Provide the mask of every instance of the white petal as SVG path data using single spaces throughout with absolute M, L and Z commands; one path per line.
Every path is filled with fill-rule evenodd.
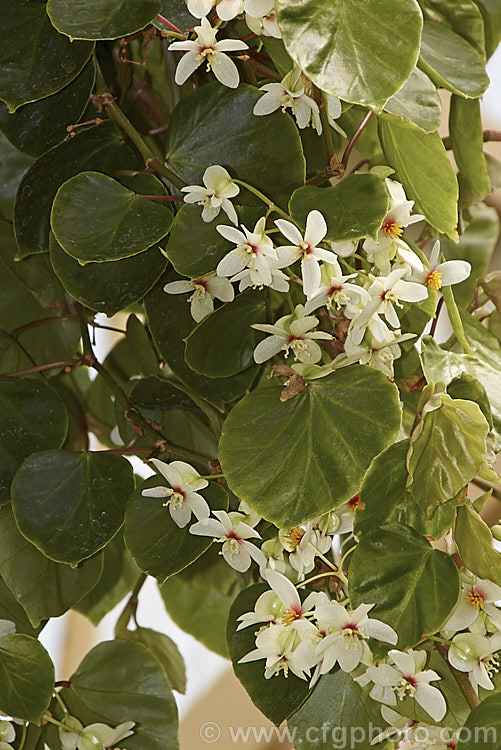
M 240 572 L 244 572 L 247 571 L 251 563 L 251 558 L 246 548 L 241 544 L 235 554 L 234 548 L 227 543 L 224 543 L 222 550 L 222 554 L 225 560 L 231 567 Z
M 169 496 L 173 494 L 173 489 L 161 486 L 153 488 L 149 488 L 142 491 L 142 496 L 156 498 L 164 498 Z
M 433 246 L 433 248 L 430 257 L 430 266 L 433 270 L 438 264 L 440 256 L 440 241 L 436 241 Z
M 257 364 L 261 364 L 274 356 L 280 352 L 284 346 L 284 339 L 281 337 L 272 335 L 259 342 L 254 351 L 254 359 Z
M 400 280 L 393 286 L 393 290 L 400 300 L 411 302 L 416 302 L 421 301 L 427 298 L 428 294 L 427 288 L 417 283 Z
M 443 286 L 459 283 L 468 278 L 471 272 L 471 265 L 466 261 L 455 260 L 457 261 L 448 261 L 443 263 L 436 267 L 436 271 L 442 274 L 441 282 Z
M 185 503 L 192 511 L 199 521 L 209 518 L 210 514 L 210 509 L 205 499 L 199 494 L 195 492 L 188 492 Z
M 215 0 L 188 0 L 188 11 L 195 17 L 200 19 L 208 15 L 210 11 L 215 3 Z
M 186 280 L 181 280 L 179 281 L 170 282 L 164 285 L 163 290 L 170 294 L 180 294 L 190 292 L 194 290 L 195 286 L 194 282 Z
M 277 90 L 273 91 L 269 91 L 262 96 L 260 98 L 256 103 L 253 110 L 253 114 L 257 116 L 264 116 L 270 114 L 275 111 L 280 107 L 281 98 L 283 94 L 283 88 L 280 84 L 276 84 Z
M 360 625 L 360 629 L 367 635 L 380 641 L 396 645 L 398 641 L 398 635 L 392 627 L 376 619 L 370 619 Z
M 225 530 L 220 522 L 219 522 L 214 519 L 210 518 L 205 520 L 194 523 L 189 529 L 189 533 L 196 535 L 207 536 L 215 538 L 219 538 L 225 536 Z
M 194 296 L 191 302 L 191 314 L 193 319 L 198 323 L 214 311 L 214 305 L 210 294 L 206 293 L 200 296 Z
M 347 647 L 342 641 L 344 639 L 340 639 L 337 651 L 337 658 L 341 669 L 345 672 L 351 672 L 359 665 L 362 655 L 362 647 L 360 642 L 356 640 Z
M 288 578 L 277 572 L 272 570 L 267 570 L 264 575 L 265 578 L 281 601 L 287 609 L 293 609 L 291 608 L 301 609 L 301 600 L 298 592 L 296 588 Z
M 324 218 L 320 211 L 316 210 L 312 210 L 308 215 L 306 222 L 305 241 L 313 247 L 317 246 L 319 242 L 323 240 L 327 232 L 327 226 Z
M 202 61 L 199 57 L 198 52 L 193 50 L 188 52 L 182 57 L 177 66 L 175 76 L 175 82 L 179 85 L 183 85 L 193 72 L 201 65 Z
M 227 214 L 228 218 L 236 225 L 238 224 L 238 217 L 235 209 L 232 203 L 228 198 L 224 198 L 222 203 L 222 207 L 223 211 Z
M 274 222 L 279 229 L 283 236 L 295 245 L 298 245 L 303 242 L 303 238 L 298 228 L 291 222 L 281 219 L 279 219 Z
M 191 518 L 192 512 L 190 508 L 187 503 L 183 502 L 181 505 L 177 504 L 175 505 L 172 503 L 169 504 L 169 511 L 173 521 L 179 528 L 183 528 L 190 522 Z
M 211 67 L 217 79 L 224 85 L 230 88 L 237 88 L 240 80 L 238 70 L 235 64 L 227 55 L 222 52 L 215 52 L 212 60 Z
M 224 238 L 238 246 L 246 242 L 246 235 L 237 228 L 225 225 L 217 225 L 216 229 Z
M 236 249 L 229 252 L 219 263 L 216 270 L 218 276 L 233 276 L 241 271 L 245 266 L 245 259 L 243 253 Z
M 217 42 L 214 48 L 217 52 L 221 51 L 222 52 L 243 51 L 248 49 L 248 45 L 244 42 L 240 40 L 236 39 L 224 39 Z
M 418 704 L 431 716 L 434 721 L 439 721 L 446 715 L 447 707 L 444 697 L 438 688 L 424 683 L 419 683 L 416 689 L 415 698 Z
M 234 288 L 230 281 L 226 278 L 216 276 L 207 282 L 209 291 L 212 296 L 223 302 L 231 302 L 234 298 Z

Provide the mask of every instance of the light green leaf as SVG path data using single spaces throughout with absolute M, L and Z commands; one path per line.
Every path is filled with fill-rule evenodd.
M 93 261 L 113 261 L 139 254 L 158 242 L 169 232 L 173 219 L 173 213 L 169 208 L 155 201 L 150 200 L 124 187 L 118 181 L 97 172 L 83 172 L 65 182 L 58 190 L 51 210 L 51 224 L 56 240 L 67 253 L 83 264 Z
M 374 746 L 370 743 L 378 733 L 377 729 L 382 723 L 379 705 L 354 681 L 351 675 L 339 670 L 322 676 L 314 691 L 297 711 L 288 718 L 287 724 L 298 750 L 332 750 L 337 743 L 350 738 L 357 750 L 371 750 Z
M 15 473 L 24 460 L 34 452 L 43 449 L 60 447 L 65 439 L 68 426 L 68 415 L 63 403 L 57 394 L 42 378 L 28 377 L 21 378 L 0 376 L 0 422 L 2 426 L 0 437 L 0 506 L 10 501 L 10 486 Z
M 402 125 L 407 125 L 412 128 L 416 127 L 428 133 L 436 131 L 441 121 L 442 105 L 435 86 L 426 74 L 416 67 L 411 75 L 399 90 L 388 100 L 383 111 L 398 116 Z
M 402 85 L 410 75 L 417 61 L 422 23 L 422 17 L 418 4 L 412 0 L 386 0 L 383 7 L 378 0 L 340 0 L 334 3 L 329 0 L 277 0 L 278 20 L 285 46 L 291 56 L 319 88 L 346 101 L 382 109 L 385 103 Z
M 91 59 L 76 78 L 57 93 L 21 107 L 15 113 L 10 114 L 6 105 L 0 104 L 0 128 L 7 138 L 22 152 L 38 157 L 68 137 L 67 126 L 77 123 L 88 104 L 95 79 L 95 65 Z
M 492 410 L 485 390 L 478 379 L 466 373 L 462 373 L 462 375 L 451 380 L 447 388 L 447 392 L 451 395 L 453 399 L 463 399 L 473 401 L 477 403 L 491 430 L 493 426 Z
M 131 35 L 147 26 L 161 10 L 161 0 L 79 0 L 70 6 L 63 0 L 50 0 L 47 4 L 47 12 L 54 27 L 60 32 L 69 36 L 71 40 L 76 39 L 100 40 L 113 39 Z
M 201 185 L 203 173 L 209 165 L 218 164 L 227 168 L 231 175 L 244 181 L 259 189 L 284 208 L 292 191 L 304 183 L 305 173 L 305 163 L 300 138 L 295 124 L 289 116 L 281 112 L 259 117 L 253 114 L 253 109 L 260 96 L 256 88 L 242 83 L 237 90 L 231 90 L 216 83 L 211 83 L 184 97 L 174 110 L 169 125 L 166 153 L 166 163 L 179 177 L 189 184 Z M 240 191 L 239 203 L 255 204 L 257 199 L 246 192 Z
M 3 714 L 39 724 L 43 713 L 48 708 L 54 688 L 54 666 L 48 653 L 39 641 L 29 636 L 21 634 L 12 634 L 0 638 L 0 709 Z
M 447 157 L 445 149 L 438 133 L 424 133 L 412 130 L 381 119 L 379 126 L 379 131 L 383 150 L 387 163 L 395 169 L 397 179 L 403 184 L 408 198 L 415 201 L 415 210 L 423 214 L 429 223 L 440 232 L 444 233 L 452 239 L 456 239 L 458 189 L 456 177 Z
M 465 505 L 458 507 L 454 532 L 454 539 L 456 543 L 464 566 L 482 579 L 488 579 L 501 586 L 501 553 L 494 548 L 492 534 L 488 526 L 474 509 Z
M 465 98 L 477 98 L 485 92 L 489 83 L 489 79 L 485 71 L 482 58 L 476 50 L 463 38 L 447 28 L 439 24 L 425 21 L 422 35 L 419 65 L 435 84 Z
M 120 633 L 120 637 L 143 644 L 152 652 L 162 666 L 173 689 L 183 694 L 186 692 L 186 670 L 184 661 L 174 641 L 166 635 L 148 628 L 138 627 L 132 631 L 128 630 Z
M 181 529 L 172 519 L 168 508 L 164 506 L 165 498 L 156 498 L 143 496 L 142 491 L 148 488 L 168 485 L 162 477 L 156 476 L 149 478 L 139 485 L 129 499 L 125 524 L 125 541 L 128 549 L 138 565 L 145 572 L 155 577 L 162 583 L 192 563 L 206 551 L 213 542 L 210 538 L 197 536 L 189 533 L 189 525 Z M 211 482 L 208 487 L 200 492 L 211 509 L 226 510 L 228 506 L 228 498 L 224 488 L 216 483 Z
M 41 621 L 50 617 L 57 617 L 63 614 L 76 603 L 99 581 L 103 571 L 103 558 L 100 554 L 85 561 L 75 569 L 68 565 L 56 563 L 48 559 L 18 531 L 11 507 L 0 508 L 0 574 L 26 612 L 32 625 L 37 628 Z
M 19 0 L 2 0 L 2 24 L 0 32 L 0 99 L 6 103 L 12 112 L 25 103 L 36 101 L 59 91 L 76 77 L 83 68 L 93 51 L 94 45 L 88 42 L 79 42 L 72 44 L 54 29 L 46 13 L 45 2 L 19 2 Z
M 459 238 L 459 242 L 455 243 L 446 239 L 441 241 L 441 248 L 447 260 L 459 259 L 468 261 L 472 267 L 470 276 L 462 282 L 454 285 L 454 296 L 460 308 L 467 308 L 473 300 L 475 288 L 479 280 L 486 272 L 498 240 L 499 232 L 499 217 L 496 209 L 481 202 L 470 209 L 472 219 Z
M 253 352 L 258 342 L 263 338 L 263 334 L 250 327 L 254 323 L 265 323 L 266 317 L 265 301 L 262 292 L 255 290 L 248 290 L 237 296 L 235 301 L 224 304 L 200 323 L 186 339 L 185 359 L 188 366 L 197 373 L 210 377 L 226 377 L 242 372 L 253 363 Z
M 381 372 L 367 366 L 353 366 L 312 382 L 297 396 L 283 403 L 279 399 L 282 387 L 276 384 L 250 393 L 234 407 L 225 421 L 220 442 L 219 459 L 230 489 L 263 517 L 279 526 L 288 528 L 326 513 L 351 498 L 358 490 L 363 476 L 373 457 L 396 439 L 400 425 L 400 410 L 396 389 Z
M 360 493 L 361 504 L 355 512 L 354 533 L 358 535 L 369 533 L 377 528 L 389 523 L 405 524 L 424 536 L 439 538 L 451 527 L 457 503 L 455 498 L 437 507 L 435 513 L 428 519 L 422 507 L 416 502 L 406 488 L 408 477 L 406 458 L 409 447 L 409 439 L 391 445 L 374 459 L 364 479 Z
M 157 349 L 177 377 L 189 388 L 210 402 L 221 408 L 223 403 L 234 400 L 244 393 L 256 377 L 258 366 L 252 366 L 230 378 L 208 378 L 196 373 L 188 367 L 185 361 L 185 345 L 184 341 L 196 325 L 190 314 L 190 308 L 183 295 L 169 295 L 162 290 L 165 283 L 179 277 L 170 274 L 163 277 L 145 298 L 145 307 L 150 331 Z
M 481 11 L 484 20 L 485 42 L 487 57 L 491 57 L 496 49 L 501 38 L 501 7 L 497 0 L 475 0 Z
M 445 26 L 464 38 L 476 49 L 481 56 L 485 59 L 485 35 L 484 22 L 481 11 L 474 0 L 419 0 L 425 19 Z
M 469 100 L 456 96 L 452 96 L 450 105 L 449 124 L 450 137 L 455 160 L 463 178 L 470 187 L 479 195 L 483 197 L 491 193 L 491 187 L 485 157 L 483 153 L 483 131 L 479 100 Z
M 74 565 L 93 555 L 105 546 L 116 533 L 123 523 L 127 499 L 134 487 L 132 465 L 124 457 L 98 452 L 94 453 L 46 450 L 31 455 L 23 464 L 17 473 L 12 486 L 11 494 L 13 511 L 21 533 L 48 557 L 53 560 Z
M 107 121 L 78 133 L 75 137 L 56 146 L 37 160 L 23 178 L 16 197 L 14 216 L 14 227 L 19 250 L 18 257 L 22 258 L 33 253 L 45 252 L 49 250 L 50 212 L 53 200 L 59 187 L 71 177 L 85 170 L 91 170 L 107 172 L 119 169 L 135 169 L 138 165 L 138 161 L 128 146 L 124 145 L 120 132 L 111 121 Z
M 312 210 L 319 210 L 325 217 L 328 229 L 326 239 L 330 241 L 339 241 L 356 240 L 369 236 L 375 238 L 388 209 L 388 196 L 382 181 L 374 175 L 362 174 L 349 177 L 334 187 L 323 188 L 312 186 L 301 187 L 293 193 L 290 203 L 290 211 L 293 219 L 304 228 L 307 214 Z
M 169 615 L 180 628 L 194 637 L 208 648 L 224 657 L 228 657 L 226 642 L 226 626 L 230 607 L 239 589 L 235 572 L 227 564 L 214 548 L 210 548 L 202 557 L 179 574 L 166 581 L 159 589 L 166 609 Z
M 441 405 L 425 414 L 411 435 L 411 442 L 407 459 L 407 465 L 410 476 L 408 487 L 416 502 L 422 506 L 428 518 L 438 505 L 455 496 L 478 472 L 483 462 L 486 451 L 486 439 L 489 426 L 478 405 L 474 402 L 460 399 L 452 399 L 449 395 L 445 394 L 440 397 Z
M 453 560 L 448 554 L 432 548 L 428 541 L 408 526 L 392 523 L 363 535 L 352 556 L 349 571 L 349 587 L 352 607 L 362 604 L 376 604 L 370 615 L 391 625 L 399 635 L 398 647 L 402 649 L 414 645 L 424 636 L 438 632 L 458 600 L 460 592 L 459 572 Z
M 283 672 L 267 680 L 264 676 L 265 659 L 239 664 L 239 660 L 246 654 L 255 649 L 256 627 L 250 627 L 237 631 L 237 618 L 242 614 L 253 611 L 257 598 L 270 587 L 265 584 L 257 584 L 241 591 L 231 607 L 228 617 L 227 632 L 227 639 L 229 655 L 232 661 L 235 674 L 242 684 L 253 702 L 261 712 L 277 725 L 287 718 L 304 702 L 310 691 L 307 680 L 302 680 L 291 673 L 285 677 Z
M 75 716 L 85 725 L 101 722 L 113 727 L 127 721 L 135 721 L 134 734 L 125 741 L 128 750 L 178 750 L 177 725 L 177 710 L 170 686 L 162 666 L 148 648 L 139 643 L 122 640 L 100 643 L 84 658 L 76 672 L 70 678 L 71 687 L 61 690 L 61 696 L 70 713 Z
M 476 707 L 471 712 L 464 725 L 465 729 L 461 734 L 457 747 L 458 750 L 485 750 L 485 746 L 492 750 L 500 750 L 501 746 L 501 693 L 496 693 L 487 697 Z

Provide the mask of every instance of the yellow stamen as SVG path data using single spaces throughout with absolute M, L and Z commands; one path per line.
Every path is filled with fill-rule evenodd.
M 427 286 L 432 290 L 437 291 L 441 289 L 442 285 L 441 279 L 443 274 L 433 269 L 428 275 L 426 282 Z
M 473 589 L 471 589 L 466 592 L 465 597 L 468 604 L 478 610 L 483 609 L 484 607 L 484 599 L 481 593 Z
M 289 542 L 291 546 L 296 547 L 299 545 L 304 534 L 304 530 L 299 526 L 292 529 L 286 536 L 287 541 Z
M 400 237 L 403 231 L 403 226 L 394 220 L 392 219 L 388 219 L 382 224 L 381 230 L 384 236 L 392 239 L 396 239 Z
M 282 625 L 289 625 L 297 620 L 302 618 L 302 614 L 288 608 L 282 617 Z

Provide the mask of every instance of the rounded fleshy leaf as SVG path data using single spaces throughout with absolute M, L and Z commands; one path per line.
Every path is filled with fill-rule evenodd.
M 99 40 L 114 39 L 131 35 L 147 26 L 156 16 L 162 8 L 160 0 L 80 0 L 70 6 L 63 0 L 50 0 L 47 4 L 47 12 L 54 27 L 62 34 L 66 34 L 70 39 Z
M 3 714 L 39 724 L 43 714 L 48 707 L 51 700 L 54 687 L 54 666 L 48 653 L 39 641 L 29 636 L 21 634 L 11 634 L 0 638 L 0 710 Z

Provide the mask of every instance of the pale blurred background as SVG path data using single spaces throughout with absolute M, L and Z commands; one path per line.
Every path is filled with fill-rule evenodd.
M 201 750 L 211 744 L 219 750 L 227 750 L 236 746 L 227 730 L 227 725 L 269 727 L 269 722 L 254 708 L 247 695 L 234 676 L 228 661 L 208 650 L 191 636 L 183 632 L 167 615 L 153 579 L 149 579 L 141 592 L 138 619 L 141 625 L 164 632 L 175 641 L 186 663 L 188 683 L 186 695 L 175 694 L 180 714 L 180 734 L 181 750 Z M 124 602 L 106 616 L 97 629 L 79 613 L 71 612 L 50 622 L 41 634 L 41 640 L 49 651 L 56 665 L 57 679 L 67 679 L 76 668 L 83 657 L 97 642 L 113 638 L 113 630 Z M 491 84 L 482 101 L 485 128 L 501 130 L 501 46 L 488 63 Z M 221 727 L 221 738 L 209 743 L 200 738 L 200 727 L 206 722 L 213 722 Z M 96 354 L 102 359 L 115 341 L 111 332 L 100 330 Z M 249 750 L 256 748 L 287 748 L 291 745 L 276 738 L 271 742 L 249 740 L 244 746 Z M 152 473 L 138 458 L 132 458 L 135 471 L 145 476 Z M 501 143 L 486 143 L 486 150 L 501 160 Z M 490 200 L 501 212 L 501 189 Z M 494 267 L 501 268 L 499 246 Z M 122 328 L 123 320 L 116 316 L 113 322 Z M 98 316 L 103 323 L 108 319 Z

